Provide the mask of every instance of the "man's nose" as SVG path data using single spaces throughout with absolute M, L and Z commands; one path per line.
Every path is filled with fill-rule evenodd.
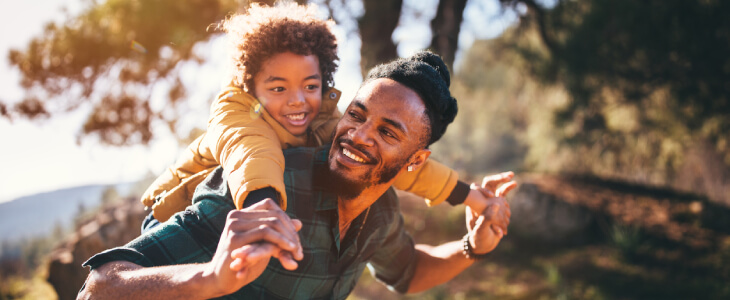
M 373 127 L 368 121 L 354 128 L 350 129 L 349 133 L 352 141 L 358 145 L 369 146 L 373 146 L 373 140 L 372 135 Z
M 294 106 L 294 107 L 303 105 L 305 102 L 305 96 L 303 91 L 301 90 L 298 90 L 294 91 L 289 99 L 288 104 L 290 106 Z

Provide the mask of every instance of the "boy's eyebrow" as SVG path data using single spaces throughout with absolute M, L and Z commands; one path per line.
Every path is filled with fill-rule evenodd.
M 264 83 L 267 83 L 277 81 L 287 81 L 284 78 L 280 77 L 269 76 L 269 77 L 264 80 Z
M 264 80 L 264 83 L 266 83 L 278 81 L 287 81 L 286 79 L 282 77 L 270 76 Z M 320 80 L 321 78 L 322 77 L 318 74 L 314 74 L 305 78 L 305 80 L 315 79 Z
M 305 80 L 314 79 L 321 80 L 321 78 L 320 74 L 315 74 L 311 75 L 305 78 Z

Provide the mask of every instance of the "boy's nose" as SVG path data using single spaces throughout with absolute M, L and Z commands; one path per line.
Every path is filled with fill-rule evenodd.
M 301 91 L 296 91 L 290 98 L 288 102 L 288 105 L 291 106 L 300 106 L 304 104 L 305 102 L 305 97 L 303 92 Z

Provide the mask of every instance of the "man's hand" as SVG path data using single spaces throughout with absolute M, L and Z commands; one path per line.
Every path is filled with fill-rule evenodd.
M 479 191 L 484 198 L 478 203 L 482 203 L 484 208 L 480 211 L 481 207 L 467 206 L 466 212 L 467 220 L 467 226 L 470 235 L 469 239 L 474 253 L 479 254 L 487 253 L 493 250 L 501 240 L 503 236 L 508 233 L 507 229 L 510 221 L 511 213 L 509 204 L 504 197 L 518 185 L 515 182 L 510 180 L 515 176 L 511 171 L 503 173 L 484 177 L 481 187 L 472 186 L 473 191 Z
M 480 213 L 486 209 L 489 203 L 489 199 L 494 197 L 498 192 L 503 198 L 511 190 L 516 187 L 516 183 L 511 181 L 514 176 L 514 173 L 510 171 L 484 177 L 481 186 L 474 184 L 471 185 L 471 189 L 464 202 L 466 206 L 470 207 L 473 212 Z
M 232 293 L 254 280 L 264 271 L 271 257 L 278 258 L 284 267 L 291 270 L 296 269 L 297 265 L 296 260 L 300 260 L 304 257 L 297 232 L 302 226 L 301 221 L 289 218 L 272 199 L 268 199 L 241 210 L 235 210 L 230 212 L 217 249 L 211 262 L 207 265 L 204 276 L 208 278 L 214 289 L 223 295 Z

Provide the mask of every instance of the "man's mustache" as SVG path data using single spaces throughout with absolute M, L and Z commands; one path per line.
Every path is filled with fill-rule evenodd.
M 335 141 L 339 144 L 339 143 L 343 143 L 348 145 L 353 148 L 354 148 L 360 152 L 367 158 L 368 162 L 373 163 L 378 163 L 378 161 L 375 157 L 362 147 L 357 145 L 351 140 L 343 136 L 339 138 Z

